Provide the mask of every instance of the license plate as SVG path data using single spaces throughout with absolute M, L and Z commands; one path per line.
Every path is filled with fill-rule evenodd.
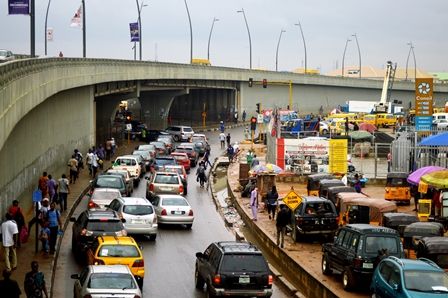
M 144 220 L 140 219 L 133 219 L 131 222 L 134 224 L 140 224 L 144 223 Z
M 363 268 L 368 269 L 373 269 L 373 263 L 363 263 Z
M 174 214 L 177 215 L 181 215 L 182 213 L 182 211 L 175 211 Z
M 250 277 L 248 276 L 240 276 L 239 279 L 239 283 L 242 284 L 246 284 L 250 283 Z

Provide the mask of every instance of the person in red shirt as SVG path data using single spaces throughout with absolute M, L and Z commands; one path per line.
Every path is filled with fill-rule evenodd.
M 47 172 L 43 172 L 43 175 L 39 178 L 38 183 L 38 187 L 41 192 L 42 192 L 42 197 L 48 197 L 48 188 L 47 183 L 49 179 L 48 180 Z

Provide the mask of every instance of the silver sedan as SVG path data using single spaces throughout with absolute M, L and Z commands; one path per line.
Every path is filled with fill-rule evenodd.
M 186 198 L 180 195 L 173 195 L 168 194 L 164 195 L 156 195 L 152 201 L 154 207 L 156 211 L 157 219 L 159 226 L 164 224 L 169 225 L 185 225 L 187 229 L 191 229 L 194 219 L 193 210 L 190 205 Z

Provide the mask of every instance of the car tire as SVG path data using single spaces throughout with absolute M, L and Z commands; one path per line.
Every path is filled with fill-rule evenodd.
M 197 268 L 196 266 L 195 273 L 195 285 L 196 289 L 198 289 L 202 290 L 204 288 L 205 282 L 204 280 L 199 273 L 198 269 Z
M 353 274 L 353 272 L 348 268 L 347 268 L 343 271 L 342 276 L 342 281 L 344 290 L 349 291 L 353 289 L 355 285 L 355 280 Z
M 324 275 L 329 275 L 333 273 L 333 272 L 330 266 L 330 262 L 328 261 L 328 257 L 325 253 L 322 258 L 321 268 Z
M 328 135 L 328 130 L 327 129 L 323 129 L 322 132 L 322 134 L 326 135 L 327 133 Z
M 185 227 L 186 225 L 186 229 L 191 230 L 192 228 L 192 224 L 186 224 Z
M 179 142 L 180 141 L 180 137 L 178 135 L 174 135 L 173 139 L 174 139 L 175 142 Z
M 149 236 L 149 240 L 151 241 L 155 241 L 157 236 L 157 234 L 152 234 L 150 235 Z

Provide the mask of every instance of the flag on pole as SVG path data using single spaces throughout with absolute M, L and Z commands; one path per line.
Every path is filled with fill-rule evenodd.
M 131 42 L 138 42 L 140 41 L 139 30 L 138 22 L 134 22 L 136 23 L 131 23 L 129 24 L 130 28 Z
M 82 7 L 80 4 L 80 6 L 75 13 L 72 19 L 71 20 L 71 27 L 82 27 L 81 16 L 82 18 Z
M 47 28 L 47 40 L 49 41 L 53 41 L 53 28 Z

